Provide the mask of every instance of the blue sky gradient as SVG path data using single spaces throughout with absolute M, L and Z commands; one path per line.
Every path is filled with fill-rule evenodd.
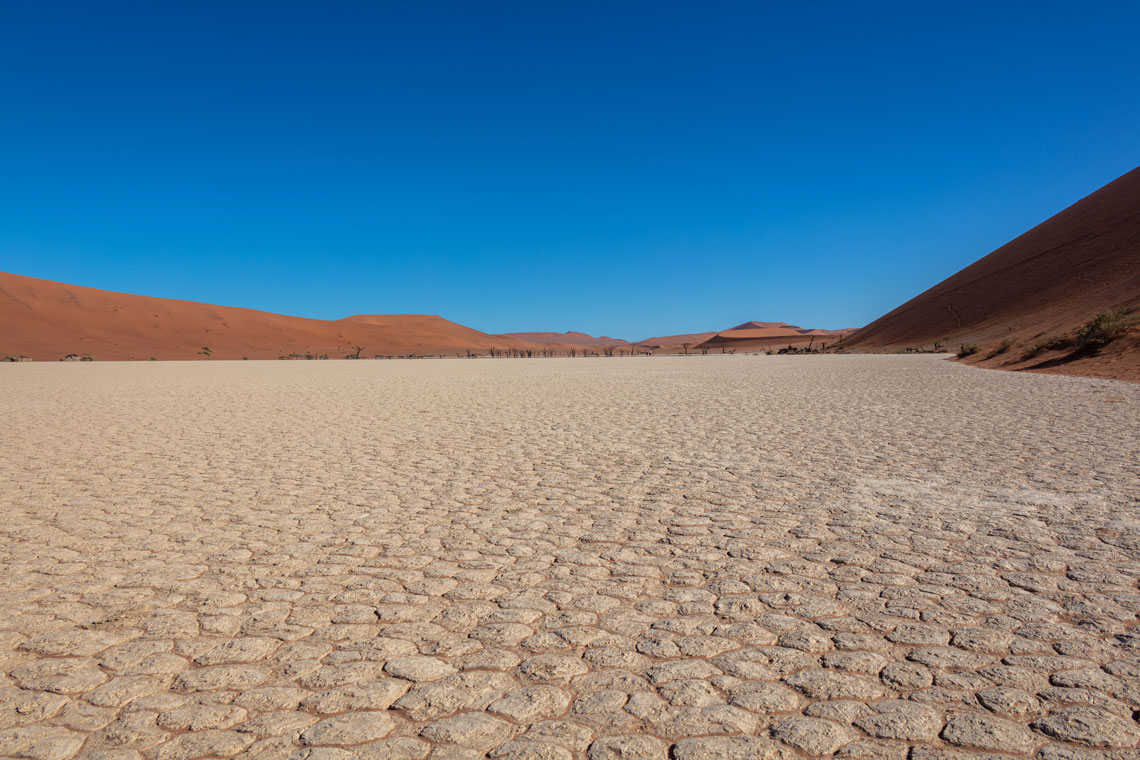
M 1140 3 L 546 3 L 6 2 L 0 34 L 0 270 L 96 287 L 330 319 L 358 313 L 434 313 L 488 332 L 573 329 L 628 338 L 726 327 L 754 318 L 827 328 L 863 325 L 1140 163 Z

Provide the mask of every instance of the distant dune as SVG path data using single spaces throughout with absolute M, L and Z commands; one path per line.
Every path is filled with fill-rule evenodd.
M 654 337 L 638 342 L 637 346 L 653 348 L 657 353 L 672 353 L 712 351 L 764 351 L 791 346 L 797 348 L 838 342 L 841 336 L 854 330 L 826 330 L 802 328 L 782 322 L 762 322 L 750 321 L 722 331 Z
M 341 358 L 358 353 L 360 357 L 454 355 L 551 355 L 647 352 L 679 353 L 720 335 L 722 340 L 750 337 L 759 330 L 783 343 L 806 344 L 813 334 L 820 340 L 832 333 L 805 330 L 781 323 L 747 323 L 722 333 L 708 332 L 651 338 L 635 343 L 606 336 L 595 337 L 581 332 L 535 332 L 488 334 L 430 314 L 357 315 L 337 320 L 310 319 L 235 307 L 112 292 L 0 272 L 0 355 L 27 356 L 39 361 L 54 361 L 69 355 L 90 356 L 97 360 L 193 360 L 216 359 Z M 764 342 L 736 340 L 732 350 L 752 350 Z
M 829 330 L 799 327 L 782 322 L 756 322 L 754 320 L 715 334 L 697 347 L 701 350 L 734 350 L 743 351 L 776 350 L 787 347 L 796 348 L 811 347 L 815 348 L 835 344 L 853 330 Z
M 581 332 L 569 331 L 564 333 L 554 332 L 525 332 L 500 334 L 504 337 L 517 339 L 532 344 L 547 346 L 574 347 L 583 347 L 593 349 L 615 346 L 627 347 L 631 345 L 627 340 L 605 336 L 595 337 Z
M 671 349 L 681 349 L 685 343 L 689 343 L 691 348 L 718 334 L 714 331 L 709 332 L 671 335 L 650 337 L 636 342 L 635 345 L 639 350 L 646 349 L 660 351 L 667 351 Z
M 1140 380 L 1140 336 L 1136 332 L 1095 352 L 1078 351 L 1072 342 L 1078 330 L 1099 312 L 1109 309 L 1140 310 L 1140 169 L 1135 169 L 863 328 L 843 343 L 847 348 L 865 350 L 899 350 L 909 346 L 931 349 L 935 342 L 945 343 L 948 350 L 957 351 L 963 345 L 976 344 L 979 350 L 967 360 L 989 367 L 1044 370 Z
M 214 359 L 274 359 L 292 354 L 341 358 L 361 347 L 361 356 L 448 354 L 534 348 L 521 340 L 483 333 L 432 315 L 362 315 L 335 321 L 302 318 L 240 308 L 111 292 L 0 272 L 0 355 L 26 355 L 38 360 L 55 360 L 69 354 L 88 354 L 99 360 L 156 359 L 204 359 L 206 347 Z
M 488 334 L 447 320 L 441 317 L 432 315 L 356 315 L 338 321 L 334 324 L 366 325 L 377 329 L 376 337 L 380 345 L 405 346 L 411 349 L 418 345 L 439 347 L 439 352 L 464 351 L 470 349 L 474 352 L 490 348 L 523 350 L 534 347 L 534 343 L 509 336 Z

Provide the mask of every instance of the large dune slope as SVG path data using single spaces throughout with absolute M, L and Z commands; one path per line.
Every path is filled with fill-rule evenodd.
M 1098 353 L 1074 355 L 1072 349 L 1041 353 L 1022 361 L 1029 348 L 1050 336 L 1072 337 L 1096 313 L 1111 308 L 1140 309 L 1140 169 L 1135 169 L 1081 200 L 1046 221 L 856 332 L 844 345 L 856 349 L 890 349 L 926 345 L 948 338 L 948 348 L 956 350 L 963 344 L 978 343 L 979 350 L 970 361 L 1005 368 L 1048 369 L 1116 377 L 1134 377 L 1140 374 L 1140 353 L 1136 335 L 1115 342 Z M 1007 339 L 1010 345 L 999 353 L 994 354 Z
M 484 353 L 490 349 L 524 349 L 534 347 L 517 339 L 486 334 L 432 315 L 361 315 L 335 321 L 302 318 L 240 308 L 111 292 L 0 272 L 0 354 L 26 355 L 38 360 L 54 360 L 69 354 L 89 354 L 99 360 L 204 358 L 203 347 L 209 347 L 215 359 L 273 359 L 293 353 L 342 357 L 360 346 L 362 356 L 419 354 Z

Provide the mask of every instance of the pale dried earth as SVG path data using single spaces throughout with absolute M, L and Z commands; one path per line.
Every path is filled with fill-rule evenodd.
M 0 404 L 6 424 L 0 455 L 0 755 L 33 758 L 478 758 L 590 760 L 835 757 L 930 760 L 1037 755 L 1044 760 L 1138 757 L 1140 690 L 1140 385 L 978 370 L 928 356 L 704 357 L 636 359 L 26 364 L 0 367 Z

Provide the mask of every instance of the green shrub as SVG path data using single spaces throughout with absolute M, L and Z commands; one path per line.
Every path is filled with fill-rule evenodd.
M 970 343 L 972 344 L 963 344 L 957 354 L 957 358 L 961 359 L 972 355 L 978 352 L 979 349 L 977 344 Z
M 1134 329 L 1140 321 L 1138 317 L 1128 315 L 1124 309 L 1113 309 L 1100 312 L 1077 333 L 1077 345 L 1082 348 L 1091 349 L 1102 347 L 1125 335 Z

